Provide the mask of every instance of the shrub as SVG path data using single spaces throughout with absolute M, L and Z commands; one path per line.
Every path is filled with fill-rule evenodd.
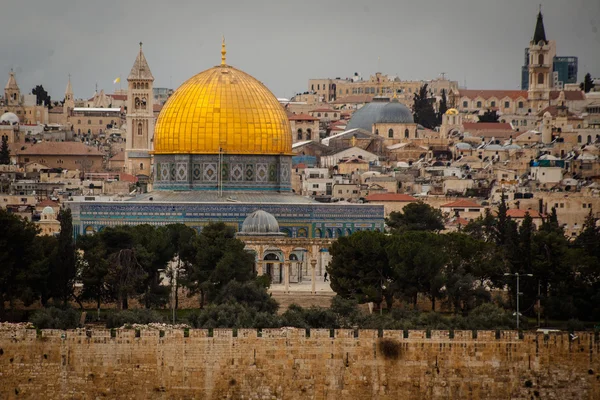
M 456 317 L 454 326 L 458 329 L 487 330 L 494 329 L 514 329 L 516 325 L 515 320 L 511 313 L 491 303 L 487 303 L 477 307 L 471 311 L 467 317 Z
M 253 309 L 241 304 L 229 303 L 215 305 L 210 305 L 203 309 L 192 312 L 188 315 L 188 321 L 191 326 L 195 328 L 254 328 L 255 318 L 257 314 L 261 314 L 260 319 L 262 323 L 266 323 L 267 319 L 263 313 L 258 313 Z
M 569 332 L 580 331 L 586 330 L 585 329 L 585 324 L 581 321 L 577 319 L 571 319 L 567 321 L 566 327 Z
M 49 307 L 37 311 L 31 316 L 29 321 L 38 329 L 73 329 L 79 327 L 80 313 L 74 309 L 70 308 L 62 309 L 54 307 Z
M 284 326 L 288 326 L 300 328 L 339 328 L 338 319 L 337 315 L 329 309 L 318 307 L 303 308 L 295 304 L 291 304 L 286 312 L 282 316 L 282 322 Z
M 162 315 L 155 311 L 146 309 L 137 309 L 133 310 L 126 310 L 109 313 L 107 317 L 106 324 L 106 328 L 118 328 L 126 325 L 137 324 L 164 323 L 166 319 Z
M 380 353 L 387 359 L 391 359 L 395 360 L 399 358 L 400 354 L 401 347 L 399 342 L 393 339 L 389 338 L 382 338 L 378 340 L 379 348 Z
M 237 281 L 231 281 L 224 286 L 217 295 L 213 304 L 223 304 L 227 303 L 236 304 L 241 304 L 258 312 L 275 313 L 280 305 L 270 296 L 265 287 L 256 281 L 251 281 L 242 283 Z

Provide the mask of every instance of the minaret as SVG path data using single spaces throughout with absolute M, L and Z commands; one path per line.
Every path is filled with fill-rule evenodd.
M 127 79 L 128 83 L 127 112 L 126 118 L 127 124 L 125 162 L 125 167 L 128 173 L 134 175 L 150 177 L 151 171 L 151 154 L 155 120 L 153 112 L 153 85 L 154 79 L 147 62 L 142 49 L 142 44 L 140 41 L 140 49 L 130 73 Z
M 19 106 L 21 102 L 20 90 L 17 84 L 13 70 L 11 68 L 8 81 L 5 87 L 5 101 L 7 106 Z
M 67 117 L 71 115 L 71 112 L 74 108 L 74 96 L 70 79 L 70 74 L 69 76 L 67 86 L 65 92 L 64 102 L 63 109 L 63 114 Z
M 534 34 L 529 47 L 529 82 L 528 97 L 531 110 L 539 110 L 549 106 L 550 94 L 553 84 L 552 70 L 553 68 L 553 60 L 556 54 L 556 46 L 554 41 L 547 40 L 540 5 L 540 10 L 538 14 Z

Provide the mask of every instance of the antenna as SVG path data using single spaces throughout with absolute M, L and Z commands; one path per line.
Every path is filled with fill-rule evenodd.
M 447 79 L 445 77 L 446 73 L 445 72 L 441 72 L 441 75 L 440 73 L 442 80 L 443 80 Z

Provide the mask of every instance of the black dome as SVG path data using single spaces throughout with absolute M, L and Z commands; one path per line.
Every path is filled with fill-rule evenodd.
M 395 100 L 390 102 L 388 98 L 379 98 L 375 97 L 373 101 L 367 104 L 355 112 L 349 122 L 346 128 L 348 130 L 359 128 L 372 133 L 374 123 L 414 123 L 413 117 L 411 112 L 407 107 Z

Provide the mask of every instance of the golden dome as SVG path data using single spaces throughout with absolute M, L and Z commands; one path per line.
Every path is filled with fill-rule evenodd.
M 274 95 L 259 81 L 242 71 L 225 64 L 223 49 L 222 64 L 202 72 L 189 79 L 178 88 L 168 100 L 160 113 L 155 126 L 154 143 L 154 154 L 218 154 L 221 147 L 226 154 L 291 154 L 292 138 L 290 125 L 286 113 Z

